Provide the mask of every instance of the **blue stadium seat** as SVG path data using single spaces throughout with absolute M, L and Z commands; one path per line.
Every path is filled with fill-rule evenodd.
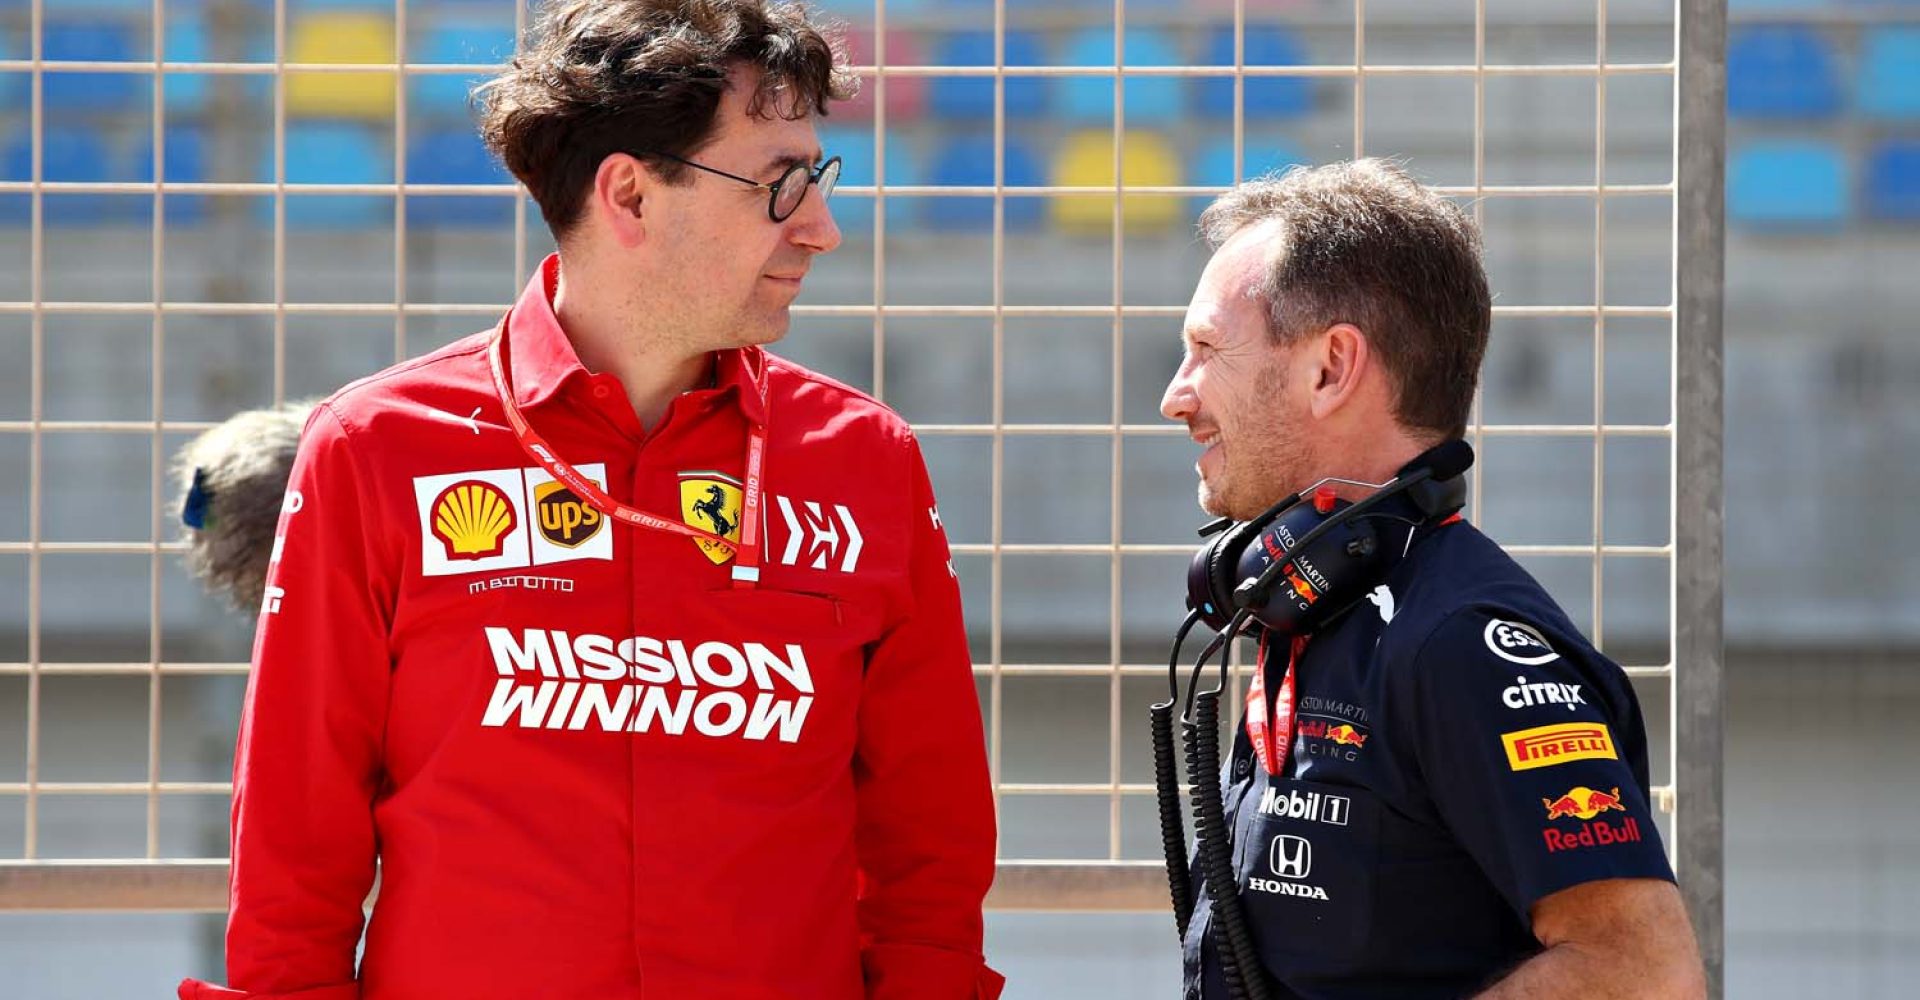
M 286 132 L 286 181 L 290 184 L 318 184 L 381 183 L 392 182 L 392 157 L 380 141 L 388 130 L 340 122 L 298 122 L 289 122 Z M 294 195 L 287 198 L 287 225 L 312 228 L 348 228 L 389 220 L 390 196 Z M 259 174 L 270 178 L 274 173 L 271 146 L 265 150 Z M 260 208 L 264 221 L 271 223 L 272 202 L 263 199 Z
M 51 111 L 79 111 L 118 110 L 142 107 L 148 99 L 150 78 L 137 74 L 48 71 L 44 76 L 43 93 L 46 108 Z M 124 24 L 66 21 L 44 25 L 43 57 L 50 61 L 131 61 L 151 57 L 151 52 L 136 54 L 132 28 Z
M 1178 119 L 1183 112 L 1185 79 L 1174 77 L 1128 77 L 1125 86 L 1125 112 L 1128 123 L 1166 122 Z M 1115 80 L 1107 77 L 1067 77 L 1056 79 L 1058 113 L 1071 121 L 1112 121 Z M 1137 28 L 1125 32 L 1123 57 L 1127 66 L 1173 66 L 1183 62 L 1170 36 L 1155 29 Z M 1067 43 L 1060 64 L 1068 66 L 1113 66 L 1115 62 L 1113 30 L 1095 28 L 1076 33 Z
M 1871 117 L 1895 120 L 1920 119 L 1920 27 L 1889 27 L 1869 31 L 1865 36 L 1856 91 L 1856 99 L 1861 110 Z
M 209 171 L 211 156 L 210 141 L 205 127 L 196 125 L 169 125 L 166 130 L 164 149 L 165 180 L 169 183 L 201 183 L 211 179 Z M 198 222 L 205 217 L 207 198 L 202 195 L 168 194 L 165 199 L 165 212 L 169 224 Z M 154 180 L 154 170 L 151 134 L 143 136 L 135 157 L 134 179 L 144 182 Z
M 79 125 L 49 124 L 44 128 L 42 158 L 42 179 L 51 182 L 99 183 L 132 180 L 123 158 L 117 157 L 100 131 Z M 130 216 L 136 200 L 127 196 L 59 194 L 47 194 L 43 200 L 44 219 L 48 224 L 87 225 Z M 24 126 L 10 137 L 4 153 L 4 176 L 11 180 L 31 180 L 31 136 Z M 9 222 L 24 223 L 30 219 L 30 198 L 23 196 L 0 200 L 0 216 Z
M 448 20 L 435 25 L 425 33 L 418 51 L 409 55 L 409 62 L 449 64 L 478 63 L 495 64 L 504 62 L 512 56 L 516 44 L 511 22 L 468 20 Z M 433 117 L 468 122 L 468 91 L 486 75 L 467 76 L 443 74 L 413 76 L 410 86 L 416 112 Z
M 1840 150 L 1831 144 L 1807 140 L 1769 140 L 1754 142 L 1734 152 L 1730 162 L 1727 189 L 1728 215 L 1733 222 L 1756 227 L 1785 228 L 1832 228 L 1843 224 L 1848 207 L 1847 168 Z
M 50 11 L 56 4 L 62 14 L 86 13 L 100 13 L 114 15 L 137 14 L 149 14 L 153 6 L 150 0 L 56 0 L 46 5 Z M 16 5 L 23 7 L 27 4 L 17 2 Z
M 409 184 L 492 184 L 513 182 L 511 174 L 494 158 L 471 126 L 418 133 L 411 137 L 407 158 L 407 179 Z M 453 196 L 408 195 L 405 214 L 410 225 L 457 227 L 501 225 L 511 221 L 515 198 L 492 195 Z
M 1255 77 L 1246 77 L 1244 85 L 1245 117 L 1250 118 L 1274 118 L 1304 115 L 1312 109 L 1311 80 L 1299 77 Z M 1309 60 L 1305 46 L 1295 34 L 1281 27 L 1251 26 L 1246 30 L 1243 51 L 1243 64 L 1249 66 L 1286 66 L 1305 65 Z M 1198 80 L 1196 99 L 1200 112 L 1214 117 L 1231 118 L 1234 108 L 1234 89 L 1232 78 L 1212 77 Z M 1234 63 L 1234 30 L 1229 24 L 1209 32 L 1203 62 L 1208 65 L 1231 67 Z
M 818 129 L 825 155 L 843 157 L 841 183 L 847 186 L 869 186 L 875 183 L 875 145 L 872 128 L 831 126 Z M 866 237 L 871 234 L 874 218 L 874 199 L 868 196 L 836 196 L 832 199 L 832 213 L 843 234 L 854 237 Z M 886 177 L 889 186 L 926 183 L 924 174 L 918 171 L 902 136 L 890 134 L 887 146 Z M 910 223 L 927 199 L 888 196 L 887 217 L 890 225 Z
M 1884 142 L 1871 151 L 1866 172 L 1866 212 L 1873 219 L 1910 222 L 1920 221 L 1920 140 L 1898 139 Z
M 1727 83 L 1729 116 L 1753 118 L 1823 118 L 1838 115 L 1843 101 L 1838 60 L 1828 40 L 1815 29 L 1796 26 L 1765 26 L 1738 29 L 1728 45 Z
M 943 186 L 991 186 L 994 182 L 995 154 L 992 135 L 982 134 L 957 137 L 943 144 L 935 154 L 931 183 Z M 992 226 L 993 210 L 991 198 L 934 198 L 927 207 L 927 221 L 933 227 L 943 229 L 988 229 Z M 1006 140 L 1004 182 L 1007 186 L 1039 186 L 1045 184 L 1045 176 L 1039 159 L 1029 143 L 1010 137 Z M 1043 202 L 1038 197 L 1009 197 L 1005 199 L 1004 219 L 1007 229 L 1026 229 L 1038 226 L 1042 218 Z
M 169 62 L 206 62 L 212 59 L 205 20 L 197 13 L 169 17 L 166 27 L 164 43 L 164 57 Z M 165 99 L 168 113 L 196 114 L 206 107 L 211 91 L 209 75 L 189 71 L 185 73 L 168 73 L 165 80 Z
M 1239 175 L 1242 180 L 1253 178 L 1297 164 L 1307 164 L 1311 161 L 1289 143 L 1268 141 L 1249 135 L 1243 139 L 1243 154 L 1244 168 Z M 1233 140 L 1228 134 L 1208 140 L 1202 147 L 1190 184 L 1198 186 L 1228 186 L 1235 183 Z
M 991 118 L 994 112 L 994 81 L 984 77 L 949 77 L 931 79 L 928 97 L 930 111 L 937 118 Z M 991 66 L 994 62 L 994 38 L 991 31 L 967 31 L 946 36 L 934 50 L 933 64 L 952 66 Z M 1009 76 L 1005 82 L 1005 108 L 1008 119 L 1038 118 L 1046 113 L 1046 80 L 1035 77 Z M 1005 36 L 1004 63 L 1007 67 L 1044 65 L 1044 53 L 1038 36 L 1031 32 L 1009 31 Z

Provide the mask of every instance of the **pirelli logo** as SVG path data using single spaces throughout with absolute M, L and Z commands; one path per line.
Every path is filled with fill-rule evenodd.
M 1599 723 L 1564 723 L 1501 734 L 1501 738 L 1511 769 L 1516 772 L 1585 759 L 1618 759 L 1616 749 L 1606 725 Z

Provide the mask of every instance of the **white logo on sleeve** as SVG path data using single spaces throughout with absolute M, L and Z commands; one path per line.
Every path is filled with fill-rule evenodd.
M 1514 663 L 1527 666 L 1540 665 L 1558 659 L 1559 655 L 1538 630 L 1528 625 L 1495 619 L 1488 622 L 1483 634 L 1486 647 L 1497 656 Z
M 1524 675 L 1515 678 L 1515 683 L 1503 690 L 1503 704 L 1512 709 L 1551 704 L 1564 704 L 1568 711 L 1574 711 L 1576 705 L 1585 703 L 1580 691 L 1581 685 L 1552 682 L 1542 682 L 1530 683 Z

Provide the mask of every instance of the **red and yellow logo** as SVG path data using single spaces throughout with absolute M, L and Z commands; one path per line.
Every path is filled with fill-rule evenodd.
M 1589 820 L 1608 810 L 1625 811 L 1618 785 L 1608 793 L 1578 785 L 1556 799 L 1541 799 L 1549 820 L 1572 817 L 1582 820 Z
M 739 539 L 743 493 L 738 481 L 715 471 L 681 472 L 680 485 L 681 506 L 684 523 L 734 541 Z M 733 558 L 733 549 L 697 537 L 694 542 L 714 564 L 721 564 Z
M 476 560 L 494 557 L 502 554 L 504 539 L 517 527 L 514 505 L 500 489 L 484 481 L 466 480 L 447 487 L 435 500 L 431 508 L 432 533 L 444 544 L 448 560 Z
M 1607 727 L 1600 723 L 1565 723 L 1532 728 L 1500 735 L 1512 771 L 1520 771 L 1551 766 L 1571 761 L 1587 759 L 1619 759 Z
M 606 523 L 601 513 L 578 496 L 563 482 L 552 481 L 537 485 L 534 490 L 536 512 L 541 534 L 554 544 L 569 548 L 576 548 L 594 537 Z M 594 481 L 593 486 L 603 488 L 601 483 Z
M 1330 727 L 1326 730 L 1325 738 L 1337 744 L 1359 747 L 1363 746 L 1368 738 L 1367 734 L 1357 731 L 1354 726 L 1347 724 L 1341 724 Z

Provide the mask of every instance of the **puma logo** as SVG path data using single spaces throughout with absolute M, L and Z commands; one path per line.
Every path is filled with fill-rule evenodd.
M 1367 595 L 1367 599 L 1377 607 L 1383 623 L 1390 623 L 1396 614 L 1395 598 L 1390 590 L 1385 584 L 1376 587 L 1372 592 Z

